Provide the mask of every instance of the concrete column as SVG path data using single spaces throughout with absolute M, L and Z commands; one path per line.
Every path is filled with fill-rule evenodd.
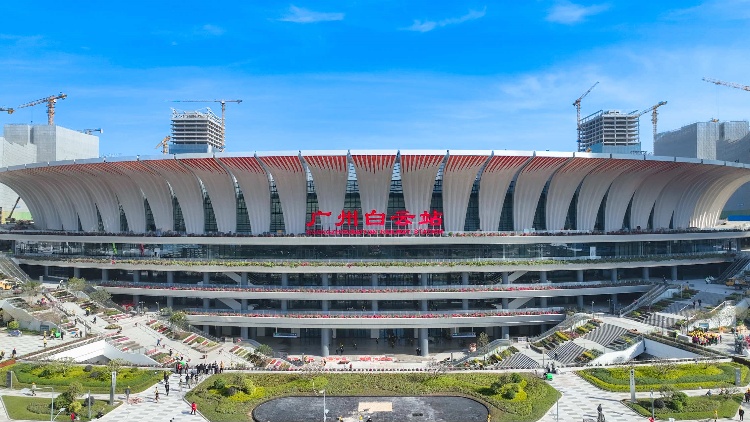
M 140 271 L 136 270 L 134 271 L 133 272 L 132 281 L 136 283 L 140 282 Z
M 503 272 L 501 273 L 502 277 L 502 284 L 510 284 L 509 277 L 509 273 L 507 272 Z
M 584 282 L 584 274 L 583 270 L 576 270 L 576 278 L 577 282 L 581 283 Z
M 49 276 L 49 266 L 45 265 L 44 267 L 43 265 L 44 275 L 45 276 Z
M 421 357 L 429 357 L 429 347 L 428 328 L 419 328 L 419 346 L 421 350 Z
M 469 284 L 469 273 L 467 272 L 462 272 L 461 275 L 462 286 L 468 286 Z M 469 300 L 467 299 L 462 299 L 462 309 L 465 310 L 469 310 Z
M 612 282 L 615 283 L 618 281 L 618 270 L 617 268 L 613 268 L 610 272 Z
M 78 278 L 80 278 L 80 268 L 76 267 L 74 267 L 73 270 L 73 277 Z
M 209 309 L 210 305 L 210 299 L 206 298 L 204 298 L 203 301 L 203 309 Z
M 501 335 L 503 339 L 509 339 L 509 326 L 501 326 Z
M 585 309 L 584 308 L 584 297 L 582 294 L 581 296 L 577 296 L 577 307 L 581 310 Z
M 611 307 L 610 311 L 614 312 L 615 309 L 617 309 L 618 303 L 618 295 L 617 293 L 613 293 L 610 298 L 611 302 Z
M 288 287 L 288 274 L 286 273 L 282 273 L 281 276 L 281 286 L 284 287 Z M 288 305 L 288 301 L 286 300 L 281 300 L 280 302 L 282 311 L 287 311 Z
M 134 295 L 133 296 L 133 304 L 136 308 L 140 306 L 139 303 L 141 299 L 140 295 L 136 295 L 138 294 Z
M 501 299 L 502 303 L 502 308 L 505 310 L 507 310 L 509 305 L 509 299 L 507 298 L 503 298 Z
M 649 268 L 647 267 L 643 267 L 642 270 L 642 278 L 647 281 L 650 279 Z
M 673 281 L 677 281 L 678 277 L 677 267 L 676 265 L 671 267 L 671 280 Z
M 167 271 L 166 274 L 167 281 L 167 285 L 170 286 L 174 284 L 174 271 Z
M 548 301 L 546 297 L 541 297 L 540 300 L 540 307 L 543 308 L 547 308 L 548 306 Z
M 248 339 L 249 337 L 249 327 L 240 327 L 240 337 L 243 339 Z
M 172 308 L 173 308 L 173 299 L 175 299 L 171 296 L 167 296 L 166 299 L 167 307 Z
M 207 334 L 209 333 L 209 330 L 210 326 L 208 325 L 203 325 L 202 331 Z
M 330 286 L 330 281 L 329 274 L 321 274 L 321 282 L 324 289 Z M 330 307 L 330 302 L 327 300 L 323 300 L 322 303 L 322 310 L 324 311 L 328 311 Z
M 240 281 L 240 286 L 243 287 L 249 286 L 248 285 L 248 274 L 247 272 L 244 272 L 240 273 L 241 278 Z
M 101 277 L 104 282 L 108 281 L 108 273 L 109 273 L 108 269 L 102 269 L 102 275 Z
M 378 274 L 372 274 L 371 277 L 371 284 L 373 288 L 379 287 L 378 286 Z M 371 310 L 374 311 L 378 311 L 379 309 L 379 305 L 377 300 L 372 300 L 371 303 Z
M 203 273 L 203 278 L 202 280 L 204 285 L 206 285 L 210 283 L 210 273 L 206 272 Z
M 540 283 L 548 283 L 547 272 L 548 271 L 540 271 L 539 273 L 540 279 Z
M 329 349 L 329 345 L 331 341 L 331 333 L 330 329 L 326 328 L 321 328 L 321 357 L 328 357 L 330 353 Z
M 248 299 L 241 299 L 241 310 L 246 311 L 248 310 Z
M 427 287 L 428 283 L 428 274 L 424 273 L 422 274 L 421 275 L 421 283 L 422 287 Z M 421 310 L 424 311 L 428 311 L 429 307 L 428 300 L 421 300 Z

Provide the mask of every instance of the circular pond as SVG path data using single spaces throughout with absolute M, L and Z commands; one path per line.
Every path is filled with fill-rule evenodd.
M 488 410 L 483 404 L 468 398 L 452 396 L 392 397 L 334 397 L 325 398 L 325 405 L 328 410 L 327 421 L 336 422 L 340 416 L 346 422 L 367 421 L 369 417 L 373 422 L 389 421 L 428 422 L 487 422 Z M 323 396 L 315 397 L 287 397 L 270 400 L 256 407 L 253 412 L 253 419 L 257 422 L 320 422 L 323 418 Z

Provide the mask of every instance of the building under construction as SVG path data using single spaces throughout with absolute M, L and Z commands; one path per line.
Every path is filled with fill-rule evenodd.
M 641 114 L 635 112 L 626 114 L 619 111 L 610 110 L 593 113 L 580 121 L 580 138 L 578 144 L 578 152 L 618 153 L 625 154 L 641 152 L 641 145 L 639 137 L 639 118 Z
M 172 109 L 171 128 L 171 142 L 169 149 L 169 154 L 194 153 L 206 153 L 223 151 L 224 147 L 224 139 L 221 119 L 213 113 L 211 109 L 207 107 L 203 110 L 189 111 L 183 111 Z

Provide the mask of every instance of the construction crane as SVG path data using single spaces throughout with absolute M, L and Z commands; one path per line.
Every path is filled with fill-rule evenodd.
M 0 107 L 0 112 L 4 111 L 8 113 L 9 114 L 13 114 L 14 111 L 16 111 L 12 108 L 6 108 Z
M 21 199 L 20 195 L 15 202 L 13 207 L 10 212 L 7 218 L 6 217 L 6 221 L 8 221 L 12 222 L 12 217 L 15 210 L 18 206 L 19 203 Z
M 629 113 L 636 115 L 634 116 L 639 117 L 651 111 L 652 115 L 651 119 L 653 126 L 653 140 L 655 141 L 657 133 L 657 126 L 658 116 L 657 109 L 662 106 L 667 104 L 667 101 L 661 101 L 653 106 L 645 110 L 639 112 L 635 112 Z
M 702 80 L 717 85 L 721 85 L 725 86 L 739 89 L 747 91 L 750 91 L 750 86 L 738 84 L 737 83 L 727 82 L 723 81 L 704 77 Z
M 217 102 L 221 104 L 221 114 L 222 136 L 222 144 L 220 150 L 223 151 L 226 143 L 225 132 L 225 117 L 226 103 L 235 103 L 239 104 L 244 100 L 232 100 L 218 99 L 216 100 L 174 100 L 171 102 L 193 102 L 200 103 L 213 102 Z
M 582 99 L 586 97 L 593 89 L 599 83 L 598 81 L 592 85 L 588 90 L 575 100 L 573 104 L 576 108 L 577 116 L 577 134 L 578 136 L 577 141 L 580 142 L 581 138 L 581 132 L 580 134 L 581 126 L 581 103 Z
M 64 99 L 68 96 L 63 93 L 59 93 L 61 94 L 51 96 L 27 103 L 15 108 L 18 109 L 37 105 L 47 103 L 48 125 L 54 125 L 55 107 L 55 103 L 59 100 Z
M 171 137 L 172 136 L 166 136 L 160 143 L 155 146 L 155 149 L 157 149 L 161 146 L 163 154 L 168 154 L 169 150 L 169 146 L 168 142 L 170 141 Z
M 101 134 L 103 134 L 103 129 L 99 128 L 95 129 L 84 129 L 82 132 L 88 135 L 92 135 L 94 132 L 98 132 Z

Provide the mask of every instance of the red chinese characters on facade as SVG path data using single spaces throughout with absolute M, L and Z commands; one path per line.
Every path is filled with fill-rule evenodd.
M 314 211 L 311 215 L 311 220 L 305 224 L 308 227 L 314 227 L 316 223 L 317 217 L 321 216 L 331 216 L 333 212 Z
M 355 228 L 358 224 L 358 211 L 356 210 L 352 211 L 342 210 L 338 217 L 339 221 L 335 223 L 335 227 L 340 227 L 344 225 L 355 226 Z
M 417 216 L 412 214 L 405 210 L 399 210 L 395 214 L 389 218 L 394 223 L 391 223 L 395 226 L 407 226 L 412 224 L 412 220 Z
M 386 213 L 379 213 L 374 209 L 369 212 L 365 214 L 365 225 L 370 226 L 385 226 L 386 217 Z
M 414 235 L 442 235 L 443 213 L 435 210 L 421 212 L 417 221 L 417 216 L 407 210 L 400 210 L 389 216 L 374 209 L 364 213 L 364 229 L 358 229 L 360 215 L 358 210 L 342 210 L 337 217 L 338 221 L 334 223 L 336 230 L 321 230 L 311 229 L 307 230 L 308 234 L 332 236 L 345 235 L 380 235 L 391 236 Z M 306 223 L 307 227 L 314 228 L 318 223 L 318 217 L 330 217 L 333 212 L 317 210 L 311 213 L 311 219 Z M 416 223 L 420 228 L 410 229 L 407 227 Z M 390 220 L 390 228 L 386 228 L 386 221 Z
M 433 210 L 431 215 L 428 211 L 424 211 L 420 216 L 421 219 L 418 224 L 423 226 L 424 224 L 435 227 L 441 227 L 443 220 L 443 213 Z

